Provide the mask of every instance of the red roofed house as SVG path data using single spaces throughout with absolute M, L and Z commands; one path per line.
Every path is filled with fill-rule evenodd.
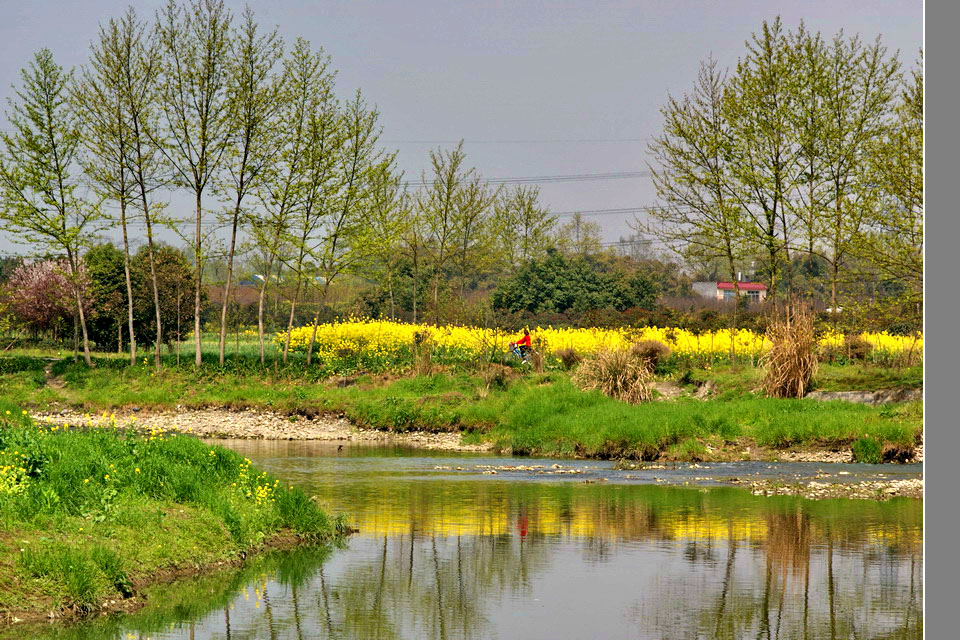
M 695 292 L 704 297 L 721 300 L 733 300 L 736 296 L 736 287 L 734 282 L 693 282 L 692 287 Z M 740 294 L 748 296 L 751 302 L 757 302 L 765 300 L 767 293 L 767 287 L 764 283 L 750 282 L 740 282 L 736 284 L 739 288 Z

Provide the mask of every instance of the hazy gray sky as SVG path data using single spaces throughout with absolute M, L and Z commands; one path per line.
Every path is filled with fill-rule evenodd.
M 414 179 L 427 164 L 427 149 L 465 138 L 468 161 L 489 178 L 585 174 L 644 170 L 647 139 L 660 131 L 660 108 L 669 92 L 679 94 L 691 87 L 700 62 L 712 53 L 723 65 L 734 65 L 751 33 L 779 14 L 790 29 L 803 22 L 830 37 L 840 29 L 872 41 L 879 34 L 891 50 L 899 49 L 905 62 L 912 63 L 923 43 L 923 5 L 921 0 L 668 1 L 664 0 L 553 2 L 523 0 L 463 2 L 428 0 L 406 2 L 271 0 L 251 1 L 262 25 L 275 26 L 289 43 L 299 35 L 326 49 L 339 72 L 338 87 L 343 96 L 359 88 L 380 108 L 386 146 L 399 150 L 400 166 Z M 100 21 L 120 14 L 129 3 L 100 0 L 0 0 L 0 89 L 5 97 L 35 50 L 45 46 L 66 66 L 82 64 Z M 649 178 L 543 184 L 543 200 L 556 212 L 645 206 L 655 202 Z M 627 215 L 597 215 L 608 241 L 628 232 Z M 142 16 L 151 16 L 162 3 L 158 0 L 132 2 Z M 228 1 L 236 15 L 245 3 Z M 12 246 L 3 238 L 0 251 Z

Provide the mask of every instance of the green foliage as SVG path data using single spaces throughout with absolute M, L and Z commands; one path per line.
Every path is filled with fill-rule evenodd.
M 91 298 L 92 310 L 89 327 L 89 338 L 103 350 L 118 344 L 118 326 L 126 329 L 127 311 L 126 289 L 123 251 L 108 243 L 103 243 L 92 248 L 83 256 L 90 285 L 87 295 Z
M 492 302 L 495 308 L 512 312 L 547 313 L 561 313 L 571 310 L 581 312 L 594 309 L 611 309 L 622 310 L 632 307 L 655 308 L 658 291 L 656 285 L 640 272 L 628 276 L 616 271 L 605 272 L 600 270 L 595 262 L 582 258 L 568 258 L 556 251 L 549 251 L 545 259 L 532 261 L 524 265 L 511 277 L 503 281 L 493 295 Z
M 153 248 L 162 323 L 165 341 L 175 340 L 179 329 L 181 337 L 193 328 L 194 317 L 194 290 L 192 268 L 183 252 L 173 247 L 157 244 Z M 138 343 L 151 345 L 156 336 L 154 299 L 151 282 L 151 273 L 148 248 L 144 246 L 131 258 L 131 273 L 134 295 L 134 325 Z M 202 291 L 201 304 L 207 300 L 206 291 Z

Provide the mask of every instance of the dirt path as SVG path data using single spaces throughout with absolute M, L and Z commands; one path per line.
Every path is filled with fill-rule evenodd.
M 205 409 L 174 412 L 144 412 L 117 414 L 112 417 L 108 414 L 93 415 L 68 412 L 35 414 L 33 419 L 46 424 L 80 426 L 107 426 L 113 423 L 119 428 L 130 427 L 144 429 L 157 427 L 166 431 L 181 431 L 204 437 L 225 438 L 292 440 L 334 440 L 373 443 L 394 443 L 430 449 L 461 451 L 482 451 L 491 449 L 491 444 L 470 445 L 463 444 L 459 433 L 437 433 L 417 432 L 395 433 L 359 428 L 342 417 L 322 416 L 314 418 L 282 415 L 275 413 L 255 410 L 235 411 Z

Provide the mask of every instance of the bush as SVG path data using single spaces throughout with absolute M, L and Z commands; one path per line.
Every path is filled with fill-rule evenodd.
M 598 390 L 611 397 L 634 404 L 649 401 L 652 397 L 652 390 L 649 384 L 653 371 L 648 360 L 635 354 L 632 349 L 600 351 L 583 360 L 575 372 L 573 378 L 574 382 L 584 390 Z
M 761 365 L 767 370 L 761 386 L 770 397 L 789 398 L 799 398 L 804 396 L 809 389 L 811 381 L 817 367 L 817 342 L 814 330 L 814 317 L 808 306 L 801 304 L 788 305 L 783 317 L 772 322 L 767 331 L 767 337 L 773 342 L 770 351 L 761 358 Z
M 642 358 L 648 361 L 651 369 L 655 369 L 663 361 L 670 357 L 671 351 L 667 345 L 655 340 L 642 340 L 635 343 L 631 348 L 631 352 L 637 357 Z
M 555 355 L 560 361 L 563 366 L 566 370 L 570 370 L 580 363 L 582 359 L 580 355 L 572 348 L 562 348 L 555 351 Z

